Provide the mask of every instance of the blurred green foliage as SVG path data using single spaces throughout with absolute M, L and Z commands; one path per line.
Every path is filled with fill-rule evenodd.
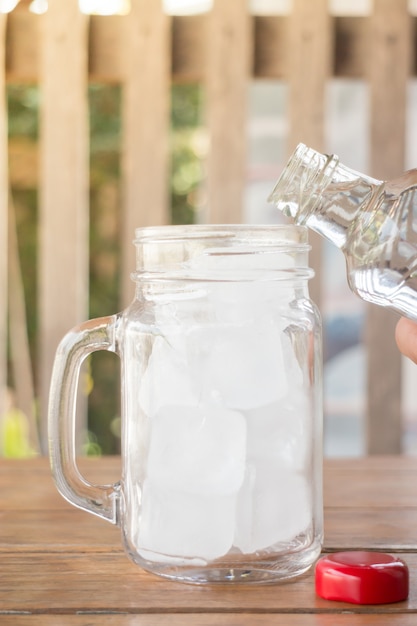
M 171 216 L 173 224 L 186 224 L 195 222 L 197 213 L 199 209 L 198 191 L 204 176 L 203 168 L 204 150 L 201 146 L 201 142 L 196 141 L 203 132 L 200 121 L 202 108 L 202 91 L 200 86 L 194 85 L 173 85 L 171 93 L 171 175 L 170 180 L 171 202 Z
M 31 447 L 29 443 L 29 425 L 27 417 L 23 412 L 16 408 L 10 408 L 6 413 L 2 421 L 2 431 L 1 435 L 2 449 L 2 456 L 6 458 L 28 458 L 37 454 Z
M 8 109 L 9 113 L 8 124 L 9 137 L 24 137 L 30 140 L 36 141 L 38 137 L 39 125 L 38 117 L 39 101 L 39 90 L 37 86 L 33 85 L 18 85 L 8 84 L 7 89 Z
M 32 367 L 34 368 L 36 362 L 37 300 L 37 247 L 38 243 L 37 220 L 38 193 L 36 188 L 30 180 L 28 185 L 17 184 L 12 187 L 13 198 L 16 214 L 16 226 L 18 233 L 18 244 L 26 302 L 28 330 L 28 334 L 31 347 Z M 39 100 L 39 91 L 37 87 L 32 85 L 8 85 L 7 94 L 9 116 L 8 123 L 8 133 L 11 140 L 24 140 L 28 148 L 32 145 L 36 146 L 39 132 L 38 114 Z
M 116 85 L 91 84 L 89 88 L 90 128 L 90 287 L 89 318 L 116 313 L 119 309 L 121 184 L 120 176 L 121 147 L 121 120 L 122 88 Z M 195 222 L 199 207 L 199 191 L 204 174 L 203 168 L 205 145 L 200 121 L 202 106 L 202 89 L 195 85 L 173 85 L 171 95 L 171 132 L 170 136 L 171 164 L 170 189 L 172 223 L 182 224 Z M 102 351 L 90 357 L 89 378 L 91 382 L 88 403 L 88 430 L 84 450 L 86 454 L 118 453 L 120 444 L 119 363 L 116 356 Z M 36 383 L 37 316 L 38 196 L 36 173 L 30 172 L 26 180 L 20 171 L 18 176 L 19 162 L 12 164 L 16 171 L 11 171 L 13 201 L 15 206 L 19 248 L 25 292 L 29 339 Z M 39 133 L 39 116 L 40 94 L 38 87 L 33 85 L 8 85 L 9 145 L 23 140 L 23 150 L 32 148 L 35 154 Z M 13 448 L 23 430 L 21 418 L 15 414 L 9 424 Z M 23 450 L 22 441 L 17 447 Z M 14 386 L 10 375 L 9 384 Z M 14 455 L 19 454 L 14 447 Z

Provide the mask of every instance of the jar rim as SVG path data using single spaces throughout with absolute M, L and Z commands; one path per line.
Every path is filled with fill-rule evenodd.
M 171 242 L 189 239 L 234 239 L 238 241 L 250 239 L 255 242 L 271 243 L 276 244 L 281 241 L 287 245 L 304 246 L 309 250 L 307 226 L 291 224 L 200 224 L 178 225 L 165 225 L 140 227 L 135 229 L 135 238 L 133 242 L 136 245 L 153 242 Z
M 147 227 L 136 229 L 136 270 L 132 276 L 133 280 L 203 280 L 207 281 L 230 280 L 289 280 L 310 278 L 314 273 L 308 266 L 308 253 L 310 249 L 308 242 L 308 231 L 306 227 L 292 224 L 264 225 L 230 224 L 222 225 L 198 224 L 182 226 L 163 226 Z

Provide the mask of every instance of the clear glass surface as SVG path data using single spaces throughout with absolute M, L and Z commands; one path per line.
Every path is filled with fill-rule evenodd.
M 308 297 L 307 282 L 312 273 L 307 264 L 308 247 L 305 227 L 192 226 L 143 229 L 136 232 L 137 265 L 135 274 L 136 296 L 131 306 L 111 321 L 114 341 L 104 348 L 115 350 L 122 360 L 122 475 L 120 485 L 114 486 L 117 509 L 116 522 L 120 525 L 127 554 L 139 565 L 155 574 L 190 583 L 225 582 L 269 583 L 297 576 L 309 568 L 320 553 L 322 542 L 322 384 L 321 325 L 318 312 Z M 69 385 L 56 377 L 53 390 L 57 397 Z M 65 494 L 68 499 L 80 488 L 73 481 Z M 71 471 L 67 463 L 55 471 L 61 477 Z M 51 421 L 65 422 L 67 418 L 52 414 Z M 57 435 L 52 438 L 52 449 L 58 448 Z M 80 506 L 92 510 L 87 498 Z
M 393 309 L 409 318 L 417 320 L 417 170 L 410 170 L 395 180 L 384 182 L 359 173 L 341 164 L 336 156 L 326 156 L 300 144 L 289 161 L 270 197 L 277 207 L 287 215 L 293 217 L 297 224 L 304 224 L 329 240 L 344 251 L 347 267 L 347 277 L 350 288 L 365 300 Z

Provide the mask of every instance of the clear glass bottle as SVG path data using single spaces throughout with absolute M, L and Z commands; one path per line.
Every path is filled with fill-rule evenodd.
M 271 227 L 229 225 L 146 228 L 136 230 L 136 295 L 131 305 L 118 315 L 86 322 L 64 336 L 57 353 L 52 381 L 49 418 L 51 461 L 58 490 L 73 504 L 121 526 L 126 553 L 142 568 L 175 580 L 188 582 L 257 583 L 277 581 L 299 575 L 313 564 L 322 546 L 322 372 L 320 315 L 308 295 L 308 279 L 313 275 L 308 263 L 307 228 L 290 225 Z M 92 485 L 79 475 L 75 458 L 75 392 L 80 363 L 91 351 L 110 350 L 120 355 L 122 400 L 122 482 L 106 486 Z
M 297 224 L 306 225 L 342 249 L 346 258 L 348 283 L 351 289 L 363 299 L 385 307 L 389 307 L 412 319 L 417 320 L 417 170 L 411 170 L 388 182 L 375 179 L 357 172 L 341 164 L 337 156 L 322 154 L 300 143 L 283 172 L 269 198 L 284 214 L 293 218 Z

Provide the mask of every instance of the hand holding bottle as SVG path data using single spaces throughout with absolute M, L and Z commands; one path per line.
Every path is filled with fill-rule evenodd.
M 402 316 L 398 322 L 396 328 L 395 337 L 398 348 L 403 354 L 417 364 L 417 323 Z

